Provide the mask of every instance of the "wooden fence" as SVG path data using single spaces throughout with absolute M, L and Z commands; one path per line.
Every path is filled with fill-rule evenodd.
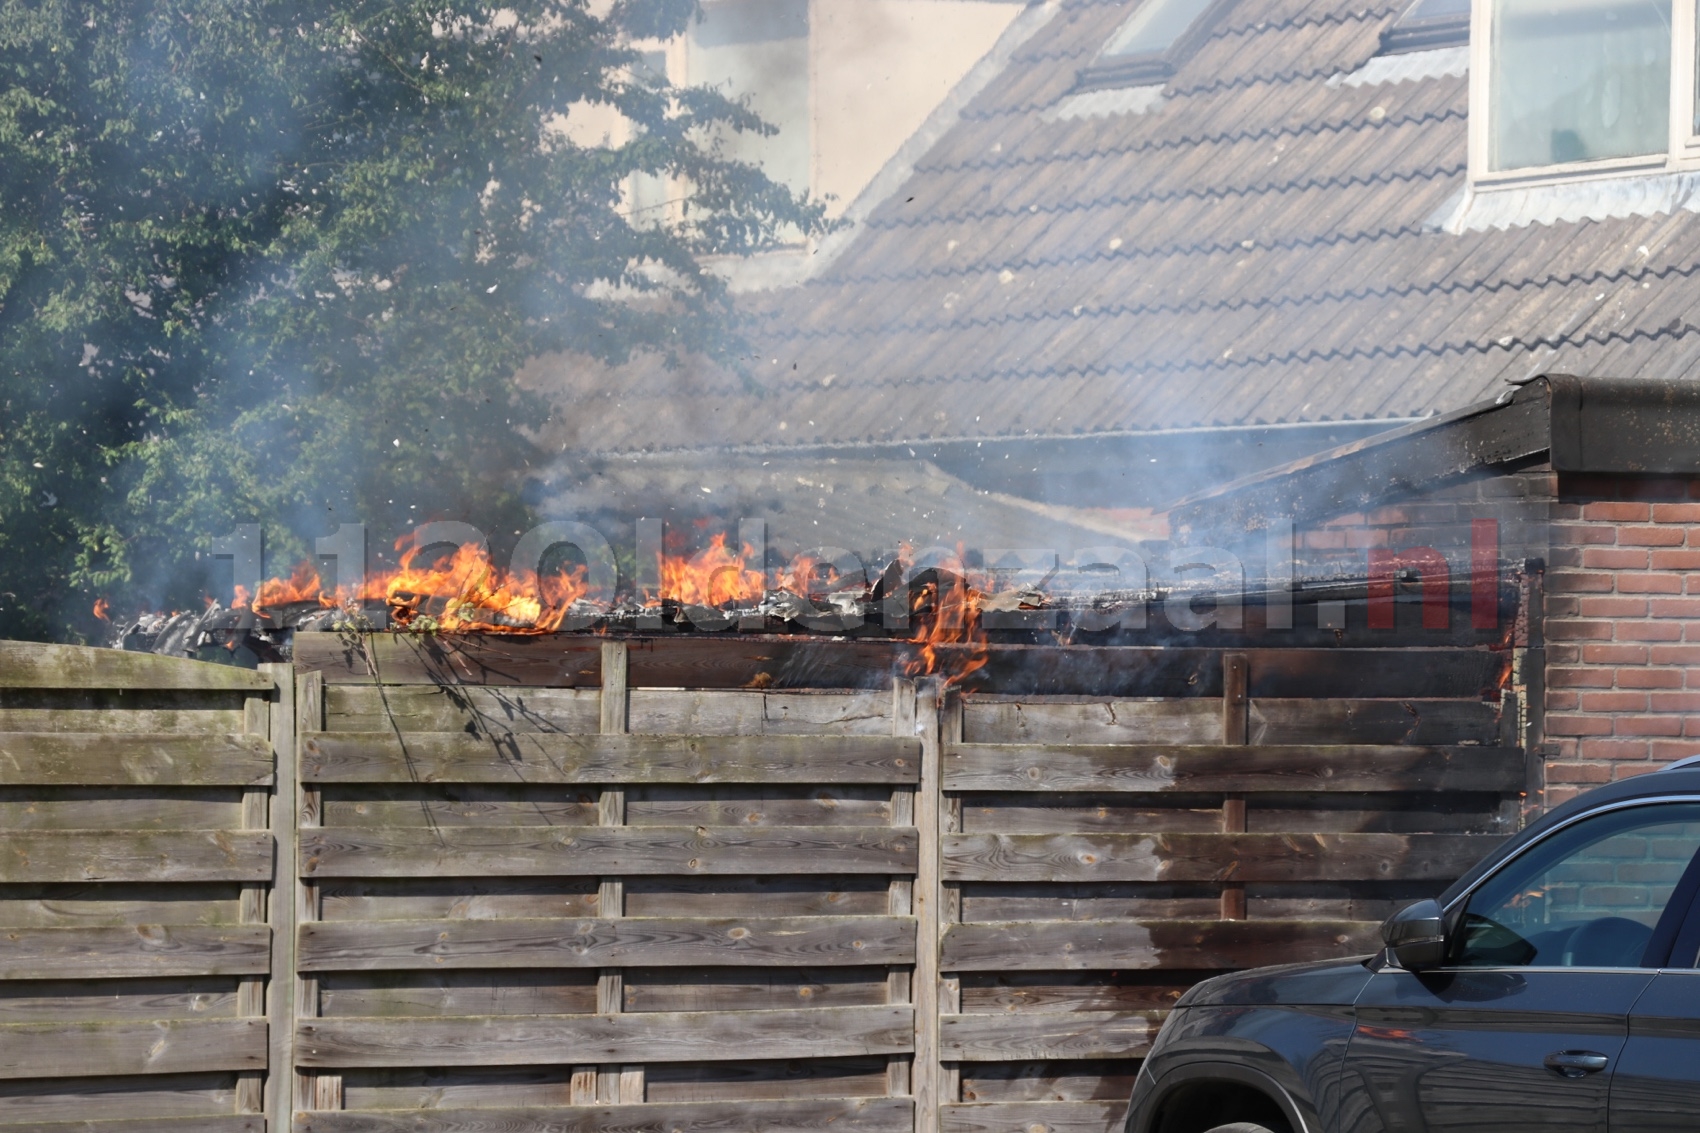
M 1169 1003 L 1197 978 L 1230 968 L 1369 951 L 1380 919 L 1401 901 L 1435 893 L 1514 826 L 1526 779 L 1512 697 L 1492 702 L 1508 658 L 1481 650 L 1172 650 L 1052 651 L 1001 657 L 971 696 L 907 675 L 887 643 L 751 640 L 425 639 L 301 636 L 295 667 L 250 672 L 113 652 L 0 645 L 0 915 L 8 946 L 0 963 L 0 1131 L 165 1129 L 375 1133 L 805 1130 L 1104 1133 L 1118 1120 L 1136 1068 Z M 1103 672 L 1118 678 L 1133 695 L 1105 694 Z

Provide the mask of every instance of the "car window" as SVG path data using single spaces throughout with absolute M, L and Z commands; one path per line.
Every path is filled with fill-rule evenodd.
M 1461 921 L 1451 962 L 1457 966 L 1637 967 L 1674 889 L 1700 845 L 1700 803 L 1667 803 L 1628 808 L 1589 818 L 1545 839 L 1503 867 L 1471 894 Z

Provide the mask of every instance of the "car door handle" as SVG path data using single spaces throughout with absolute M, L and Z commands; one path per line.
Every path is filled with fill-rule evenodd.
M 1608 1056 L 1600 1053 L 1587 1051 L 1559 1051 L 1547 1055 L 1544 1060 L 1544 1066 L 1567 1078 L 1580 1078 L 1605 1069 L 1609 1062 Z

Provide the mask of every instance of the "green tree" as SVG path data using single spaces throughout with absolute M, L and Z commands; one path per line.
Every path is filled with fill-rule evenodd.
M 301 553 L 308 538 L 348 519 L 399 529 L 440 514 L 498 527 L 524 519 L 518 489 L 532 454 L 514 428 L 542 412 L 511 381 L 528 358 L 563 350 L 615 363 L 638 351 L 734 357 L 739 347 L 724 286 L 701 266 L 704 256 L 745 254 L 822 225 L 820 208 L 721 153 L 715 138 L 767 128 L 744 108 L 707 89 L 672 89 L 644 69 L 633 41 L 677 35 L 694 15 L 694 0 L 521 0 L 500 8 L 463 0 L 0 0 L 0 637 L 73 638 L 93 630 L 92 597 L 188 604 L 202 583 L 194 555 L 204 538 L 257 518 L 267 525 L 268 552 Z M 633 220 L 623 194 L 634 173 L 665 177 L 690 189 L 670 217 Z M 562 125 L 592 107 L 615 110 L 634 126 L 622 145 L 575 145 Z

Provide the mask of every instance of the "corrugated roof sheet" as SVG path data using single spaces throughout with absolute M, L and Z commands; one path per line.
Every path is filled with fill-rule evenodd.
M 675 371 L 637 363 L 614 374 L 564 367 L 548 379 L 574 406 L 553 429 L 558 443 L 593 450 L 872 443 L 934 438 L 1073 434 L 1280 422 L 1406 418 L 1478 402 L 1534 368 L 1690 380 L 1700 374 L 1700 318 L 1689 313 L 1690 280 L 1700 269 L 1700 217 L 1690 210 L 1691 185 L 1598 182 L 1509 196 L 1465 195 L 1467 80 L 1455 52 L 1371 62 L 1404 0 L 1242 0 L 1143 113 L 1063 114 L 1077 73 L 1127 15 L 1132 3 L 1068 0 L 1024 45 L 820 276 L 788 290 L 744 297 L 756 357 L 747 376 L 696 363 Z

